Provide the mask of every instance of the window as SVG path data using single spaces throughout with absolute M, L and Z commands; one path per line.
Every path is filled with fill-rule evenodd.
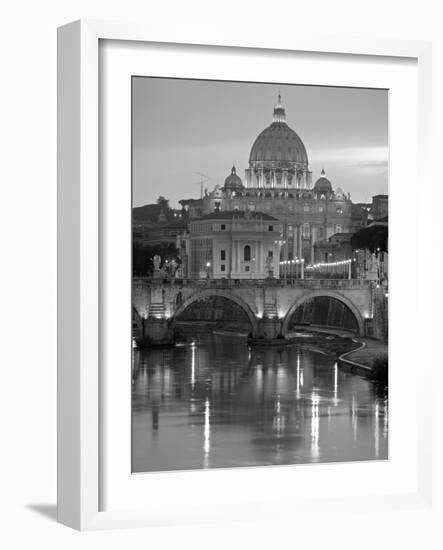
M 269 231 L 273 231 L 273 225 L 269 225 L 268 228 Z
M 244 248 L 244 261 L 250 261 L 251 259 L 251 247 L 248 245 L 247 244 Z
M 268 256 L 269 258 L 273 258 L 273 251 L 271 250 L 268 251 Z
M 245 266 L 245 271 L 248 272 L 250 271 L 250 267 L 249 266 Z
M 225 259 L 226 261 L 226 252 L 225 250 L 221 250 L 220 253 L 220 260 L 224 261 Z
M 342 232 L 342 228 L 340 224 L 336 224 L 338 225 L 335 225 L 335 233 L 340 233 Z
M 343 211 L 341 207 L 337 207 L 336 209 L 336 213 L 338 214 L 342 214 L 343 212 Z
M 225 224 L 221 224 L 220 228 L 221 230 L 225 230 L 226 229 L 226 225 Z
M 221 267 L 221 271 L 224 272 L 225 270 L 225 264 L 222 264 Z
M 310 210 L 310 205 L 308 204 L 304 204 L 303 209 L 305 212 L 309 212 Z
M 302 231 L 303 235 L 303 238 L 307 239 L 310 238 L 310 227 L 309 223 L 305 223 L 304 222 Z
M 319 212 L 323 212 L 324 210 L 325 209 L 321 206 L 318 208 Z

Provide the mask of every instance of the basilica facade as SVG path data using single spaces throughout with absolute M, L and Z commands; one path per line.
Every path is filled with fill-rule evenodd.
M 234 165 L 222 185 L 216 185 L 211 192 L 206 189 L 201 199 L 180 200 L 187 217 L 191 220 L 217 212 L 260 212 L 276 218 L 281 224 L 281 245 L 280 260 L 302 259 L 307 263 L 314 262 L 314 246 L 316 242 L 323 241 L 338 233 L 353 233 L 367 224 L 367 212 L 359 206 L 352 203 L 350 196 L 338 187 L 336 189 L 323 170 L 314 184 L 305 145 L 296 132 L 287 124 L 285 111 L 279 94 L 278 100 L 273 112 L 272 122 L 256 138 L 250 151 L 248 166 L 243 181 Z

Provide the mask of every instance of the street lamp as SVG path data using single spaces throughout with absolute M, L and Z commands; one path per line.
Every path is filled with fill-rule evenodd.
M 207 278 L 208 279 L 209 279 L 210 273 L 211 263 L 209 260 L 206 264 Z

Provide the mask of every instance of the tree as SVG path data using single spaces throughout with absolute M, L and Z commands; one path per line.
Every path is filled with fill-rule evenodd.
M 372 225 L 356 232 L 351 238 L 351 245 L 353 249 L 366 249 L 373 253 L 377 254 L 379 252 L 388 252 L 388 227 L 384 225 Z
M 156 202 L 157 204 L 162 206 L 165 208 L 169 208 L 169 200 L 167 199 L 163 196 L 159 196 Z

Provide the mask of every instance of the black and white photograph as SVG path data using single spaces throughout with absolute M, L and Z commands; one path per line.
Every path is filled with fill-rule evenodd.
M 144 472 L 388 460 L 388 307 L 389 285 L 388 252 L 388 90 L 271 83 L 218 81 L 134 76 L 132 84 L 132 472 Z
M 3 34 L 2 127 L 5 133 L 2 271 L 3 475 L 1 548 L 89 549 L 137 547 L 159 550 L 264 550 L 292 546 L 332 550 L 431 550 L 442 548 L 443 477 L 440 466 L 443 453 L 440 348 L 443 319 L 441 228 L 440 153 L 443 149 L 443 43 L 439 2 L 419 3 L 281 0 L 275 5 L 255 0 L 137 2 L 25 1 L 5 4 Z

